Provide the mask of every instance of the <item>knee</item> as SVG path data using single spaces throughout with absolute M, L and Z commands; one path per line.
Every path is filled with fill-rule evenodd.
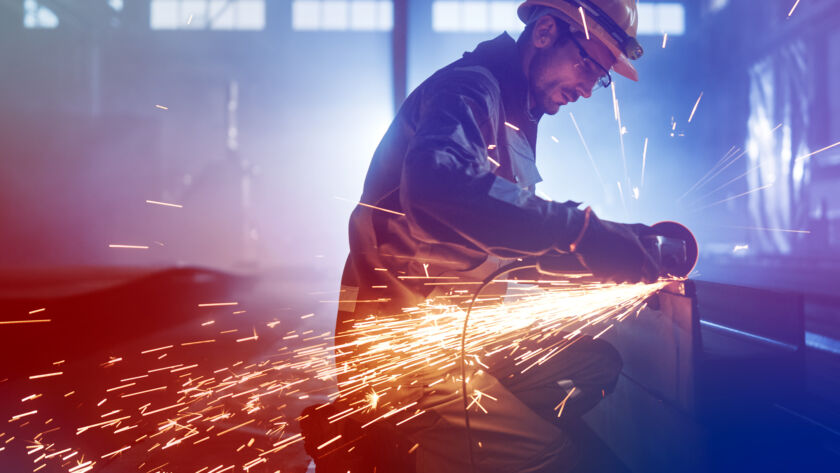
M 603 389 L 610 393 L 613 390 L 623 366 L 623 361 L 619 352 L 609 343 L 600 339 L 595 339 L 593 342 L 594 353 L 596 353 L 599 360 L 600 367 L 599 371 L 602 373 Z

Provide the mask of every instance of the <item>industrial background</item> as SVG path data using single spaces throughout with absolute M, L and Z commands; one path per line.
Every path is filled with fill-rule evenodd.
M 0 304 L 4 320 L 16 320 L 44 307 L 66 324 L 45 336 L 41 328 L 0 325 L 2 363 L 0 399 L 12 416 L 30 409 L 18 406 L 24 379 L 57 359 L 107 360 L 131 349 L 150 348 L 174 327 L 205 320 L 193 302 L 221 301 L 229 293 L 253 316 L 286 322 L 312 312 L 323 330 L 332 329 L 341 272 L 347 252 L 347 220 L 361 191 L 370 156 L 404 97 L 429 74 L 504 30 L 515 36 L 522 30 L 513 0 L 0 0 Z M 604 218 L 621 221 L 680 221 L 693 230 L 700 243 L 700 260 L 691 278 L 709 290 L 721 317 L 698 319 L 719 332 L 796 354 L 791 368 L 772 370 L 779 357 L 756 362 L 769 369 L 767 391 L 797 389 L 787 404 L 776 398 L 765 400 L 782 417 L 759 427 L 786 429 L 810 440 L 812 458 L 840 460 L 840 214 L 840 87 L 840 3 L 836 0 L 673 0 L 640 2 L 640 41 L 647 53 L 638 63 L 639 83 L 615 76 L 615 85 L 542 120 L 537 156 L 543 180 L 536 189 L 545 199 L 583 201 Z M 32 471 L 34 459 L 15 450 L 15 423 L 1 422 L 0 471 Z M 625 469 L 655 471 L 641 459 L 622 456 L 622 445 L 606 442 Z M 715 363 L 704 367 L 708 391 L 698 388 L 698 398 L 731 388 L 714 381 Z M 654 439 L 671 436 L 664 427 L 650 431 Z M 242 319 L 240 330 L 250 331 L 255 319 Z M 286 469 L 306 468 L 304 459 Z

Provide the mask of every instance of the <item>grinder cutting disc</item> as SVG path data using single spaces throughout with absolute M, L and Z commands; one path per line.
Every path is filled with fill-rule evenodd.
M 699 253 L 698 244 L 696 239 L 690 230 L 685 226 L 679 223 L 672 221 L 665 221 L 654 224 L 652 227 L 656 232 L 656 234 L 669 239 L 684 241 L 684 255 L 681 250 L 680 255 L 675 255 L 669 254 L 667 243 L 661 244 L 661 262 L 668 273 L 675 276 L 682 277 L 688 276 L 697 264 Z

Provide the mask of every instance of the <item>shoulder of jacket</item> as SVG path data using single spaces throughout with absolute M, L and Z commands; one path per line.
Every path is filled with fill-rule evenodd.
M 499 82 L 487 68 L 482 66 L 474 65 L 472 66 L 457 66 L 451 67 L 438 71 L 433 77 L 428 86 L 435 89 L 440 88 L 467 93 L 476 93 L 484 96 L 492 102 L 500 101 L 501 93 Z

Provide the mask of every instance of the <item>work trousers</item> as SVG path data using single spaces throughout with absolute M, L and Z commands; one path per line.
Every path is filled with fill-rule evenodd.
M 416 473 L 464 472 L 475 466 L 475 471 L 482 473 L 537 473 L 570 471 L 578 461 L 577 447 L 563 427 L 568 420 L 577 419 L 613 390 L 622 366 L 621 357 L 609 343 L 586 336 L 580 336 L 552 358 L 523 372 L 511 354 L 487 358 L 488 372 L 473 372 L 469 382 L 471 397 L 477 390 L 486 395 L 480 401 L 484 409 L 470 408 L 470 436 L 472 440 L 472 461 L 467 441 L 460 382 L 442 383 L 419 403 L 428 413 L 405 425 L 401 432 L 417 444 Z M 568 397 L 561 409 L 558 405 Z
M 606 395 L 613 391 L 622 367 L 622 359 L 617 350 L 605 340 L 582 336 L 570 342 L 569 346 L 558 353 L 547 362 L 522 372 L 522 365 L 517 366 L 513 357 L 507 356 L 500 359 L 489 358 L 490 373 L 506 388 L 526 405 L 543 418 L 562 425 L 566 418 L 578 418 L 593 407 Z M 558 404 L 569 395 L 562 408 L 562 415 L 557 416 L 560 410 Z

